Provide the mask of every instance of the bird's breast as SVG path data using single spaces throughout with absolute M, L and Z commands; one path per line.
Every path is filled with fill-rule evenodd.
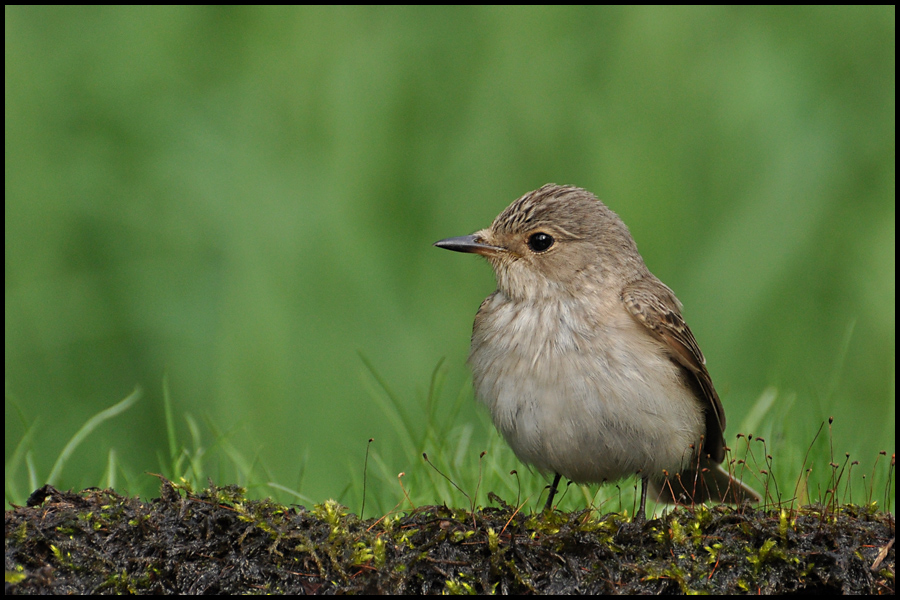
M 476 317 L 469 360 L 477 398 L 489 407 L 493 422 L 520 459 L 544 471 L 558 472 L 575 481 L 594 482 L 616 479 L 641 471 L 679 470 L 692 456 L 691 444 L 697 444 L 704 427 L 702 409 L 687 382 L 682 368 L 672 361 L 660 343 L 629 315 L 619 298 L 563 299 L 537 303 L 514 302 L 498 291 L 483 303 Z

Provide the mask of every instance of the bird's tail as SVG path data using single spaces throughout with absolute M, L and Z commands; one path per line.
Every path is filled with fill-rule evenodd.
M 661 503 L 676 504 L 695 504 L 709 500 L 732 504 L 740 504 L 745 501 L 758 502 L 762 499 L 757 492 L 732 476 L 719 464 L 704 461 L 705 463 L 699 470 L 691 469 L 657 480 L 653 478 L 649 479 L 649 498 Z

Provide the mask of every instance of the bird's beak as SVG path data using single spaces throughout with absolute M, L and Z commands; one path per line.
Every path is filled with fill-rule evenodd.
M 500 247 L 487 244 L 483 240 L 481 232 L 477 232 L 470 235 L 443 239 L 432 244 L 437 247 L 459 252 L 474 253 L 484 256 L 494 255 L 506 250 Z

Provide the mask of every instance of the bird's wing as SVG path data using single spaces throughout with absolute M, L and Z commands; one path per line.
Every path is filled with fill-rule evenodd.
M 641 278 L 627 285 L 622 292 L 622 299 L 628 311 L 637 321 L 645 326 L 652 335 L 669 349 L 673 358 L 695 378 L 708 412 L 713 415 L 714 419 L 707 418 L 707 428 L 705 449 L 712 459 L 720 463 L 724 458 L 724 440 L 723 433 L 726 421 L 723 407 L 705 365 L 705 359 L 693 334 L 680 313 L 681 305 L 672 291 L 654 276 L 650 275 Z

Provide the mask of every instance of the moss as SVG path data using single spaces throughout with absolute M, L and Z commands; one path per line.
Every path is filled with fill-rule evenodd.
M 893 518 L 872 506 L 813 506 L 800 509 L 711 506 L 681 507 L 640 525 L 623 515 L 582 511 L 570 513 L 526 514 L 494 497 L 495 506 L 473 512 L 434 505 L 363 522 L 334 500 L 307 508 L 246 499 L 244 488 L 211 486 L 198 492 L 161 478 L 160 498 L 148 502 L 107 491 L 61 492 L 49 487 L 34 492 L 32 505 L 6 511 L 7 593 L 355 593 L 504 593 L 637 593 L 648 594 L 690 593 L 894 593 Z

